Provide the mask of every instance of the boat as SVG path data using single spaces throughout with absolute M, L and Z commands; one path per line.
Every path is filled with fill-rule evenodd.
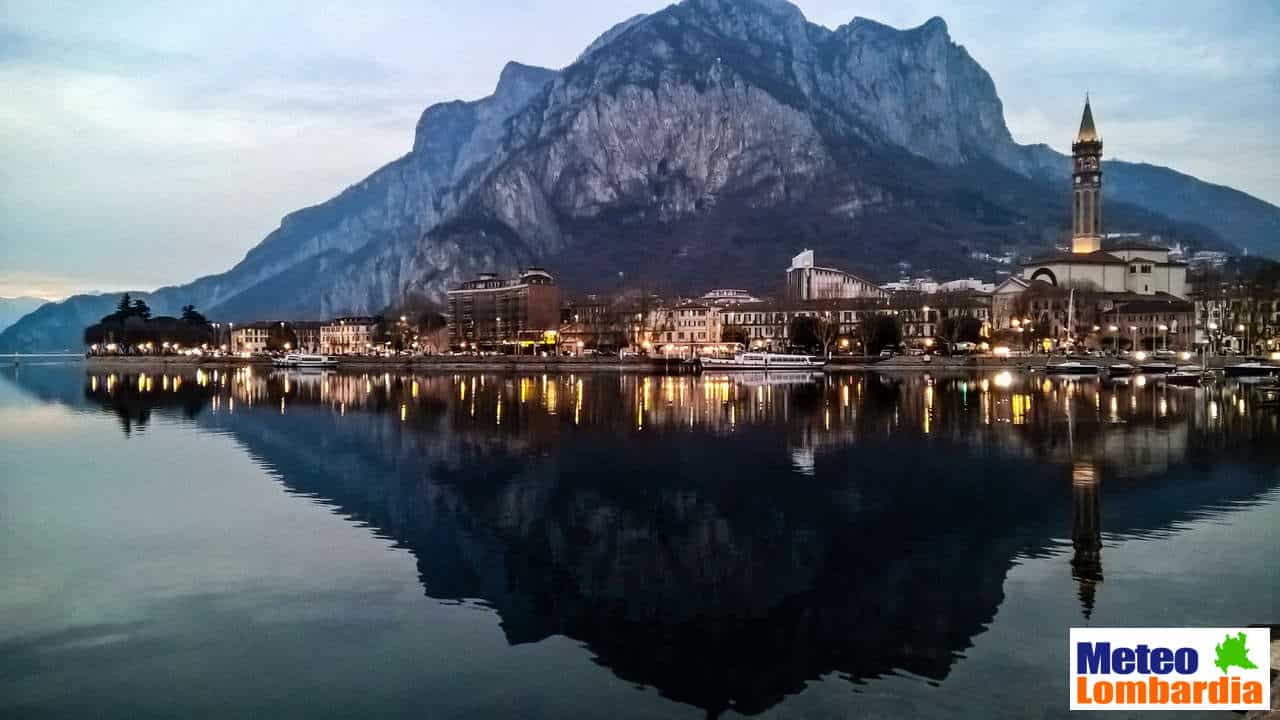
M 310 368 L 335 368 L 338 364 L 337 358 L 333 356 L 301 353 L 290 353 L 282 357 L 273 359 L 273 365 L 277 367 L 305 369 Z
M 1128 376 L 1133 374 L 1136 370 L 1133 366 L 1127 363 L 1119 363 L 1108 366 L 1107 370 L 1109 375 L 1113 377 L 1118 376 Z
M 1202 367 L 1197 365 L 1185 365 L 1177 367 L 1175 371 L 1169 373 L 1164 376 L 1164 384 L 1169 385 L 1183 387 L 1195 387 L 1200 385 L 1205 372 Z
M 1233 365 L 1228 365 L 1223 368 L 1224 375 L 1227 377 L 1259 377 L 1280 376 L 1280 366 L 1258 361 L 1249 361 Z
M 1174 372 L 1178 368 L 1175 363 L 1156 360 L 1144 361 L 1140 366 L 1141 371 L 1146 374 L 1165 374 Z
M 1090 363 L 1083 363 L 1076 361 L 1067 361 L 1060 363 L 1047 365 L 1046 370 L 1047 374 L 1076 375 L 1097 374 L 1101 369 L 1099 365 Z
M 732 358 L 704 357 L 698 359 L 702 369 L 727 370 L 755 370 L 818 369 L 824 366 L 824 361 L 808 355 L 779 354 L 766 352 L 744 352 L 735 354 Z
M 1253 401 L 1255 405 L 1265 406 L 1280 405 L 1280 382 L 1268 381 L 1254 386 L 1251 391 Z

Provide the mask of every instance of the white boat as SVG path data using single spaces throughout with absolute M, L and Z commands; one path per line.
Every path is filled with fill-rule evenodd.
M 757 370 L 818 369 L 824 366 L 825 362 L 808 355 L 796 355 L 761 352 L 745 352 L 736 354 L 731 358 L 703 357 L 698 359 L 703 370 Z
M 1131 365 L 1127 363 L 1118 363 L 1110 365 L 1107 369 L 1110 376 L 1124 376 L 1131 375 L 1135 372 L 1135 368 Z
M 306 369 L 307 368 L 333 368 L 338 366 L 338 359 L 332 356 L 301 353 L 288 353 L 284 357 L 273 359 L 273 365 L 277 367 Z
M 1047 365 L 1046 369 L 1046 373 L 1051 374 L 1066 374 L 1073 375 L 1096 374 L 1100 371 L 1100 365 L 1089 363 L 1083 363 L 1076 361 L 1067 361 L 1060 363 Z
M 1164 374 L 1173 372 L 1178 368 L 1174 363 L 1156 360 L 1143 361 L 1140 368 L 1143 373 L 1150 374 Z

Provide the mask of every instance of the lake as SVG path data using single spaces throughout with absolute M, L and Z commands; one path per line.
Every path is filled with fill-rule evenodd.
M 1015 373 L 702 376 L 294 373 L 249 370 L 123 375 L 50 360 L 0 370 L 0 715 L 7 717 L 421 717 L 601 718 L 732 717 L 1067 717 L 1067 636 L 1070 626 L 1231 626 L 1280 622 L 1280 411 L 1256 403 L 1246 384 L 1180 389 L 1143 376 L 1124 383 Z

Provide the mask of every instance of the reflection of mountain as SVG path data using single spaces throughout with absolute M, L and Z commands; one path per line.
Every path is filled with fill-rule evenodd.
M 939 681 L 994 617 L 1003 599 L 1004 576 L 1020 554 L 1055 553 L 1071 530 L 1072 564 L 1087 613 L 1106 602 L 1101 580 L 1101 533 L 1142 534 L 1165 529 L 1190 516 L 1250 499 L 1276 484 L 1274 430 L 1264 422 L 1221 436 L 1220 426 L 1196 420 L 1197 395 L 1166 406 L 1163 420 L 1154 388 L 1117 402 L 1127 423 L 1109 424 L 1109 397 L 1071 392 L 1096 418 L 1067 421 L 1063 400 L 1041 386 L 997 389 L 913 378 L 884 384 L 873 377 L 809 388 L 750 388 L 611 376 L 580 379 L 327 376 L 285 386 L 279 376 L 230 387 L 218 411 L 199 413 L 198 424 L 230 433 L 293 492 L 316 496 L 414 553 L 425 594 L 436 599 L 480 598 L 497 610 L 510 643 L 534 642 L 558 633 L 575 639 L 618 676 L 715 713 L 731 708 L 749 714 L 765 710 L 819 676 L 835 672 L 855 682 L 899 670 Z M 1215 454 L 1212 468 L 1196 451 L 1210 437 L 1240 445 L 1236 454 Z M 1149 459 L 1153 472 L 1132 472 L 1114 463 L 1130 456 Z M 129 393 L 130 406 L 160 394 L 145 391 Z M 805 451 L 806 473 L 795 471 L 795 450 Z M 89 393 L 100 405 L 105 387 Z M 27 371 L 23 386 L 40 386 Z

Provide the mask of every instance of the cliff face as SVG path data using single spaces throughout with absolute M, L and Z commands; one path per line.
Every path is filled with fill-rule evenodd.
M 376 312 L 411 295 L 439 301 L 448 285 L 478 270 L 512 271 L 524 263 L 543 262 L 576 290 L 640 283 L 686 292 L 725 282 L 772 292 L 784 261 L 802 246 L 814 247 L 827 261 L 879 276 L 901 261 L 942 273 L 989 271 L 968 259 L 973 250 L 1041 249 L 1066 232 L 1068 160 L 1044 146 L 1018 146 L 1008 132 L 994 82 L 935 18 L 914 29 L 898 30 L 860 18 L 832 31 L 813 24 L 784 0 L 688 0 L 651 15 L 634 17 L 610 29 L 560 72 L 509 63 L 488 99 L 433 105 L 421 115 L 412 150 L 329 201 L 294 213 L 228 272 L 155 292 L 149 302 L 163 314 L 191 302 L 222 319 L 315 318 L 350 312 Z M 1197 247 L 1248 247 L 1256 253 L 1276 253 L 1280 210 L 1243 194 L 1156 167 L 1111 162 L 1107 168 L 1108 221 L 1112 229 L 1156 232 Z M 6 332 L 0 348 L 24 349 Z

